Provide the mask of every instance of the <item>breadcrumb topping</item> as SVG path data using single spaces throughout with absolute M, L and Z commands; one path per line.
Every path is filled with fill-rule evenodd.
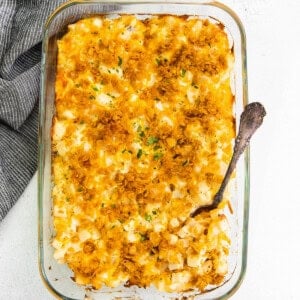
M 74 273 L 75 281 L 99 289 L 103 286 L 134 285 L 145 287 L 152 285 L 163 291 L 176 292 L 197 289 L 204 291 L 207 286 L 221 284 L 228 270 L 227 261 L 230 244 L 228 223 L 222 209 L 224 202 L 215 210 L 203 213 L 194 219 L 187 219 L 190 213 L 199 205 L 209 204 L 220 186 L 226 166 L 232 154 L 232 140 L 235 134 L 235 121 L 233 117 L 234 98 L 230 86 L 230 75 L 233 59 L 227 36 L 222 26 L 204 19 L 164 15 L 143 19 L 130 15 L 123 15 L 113 19 L 103 16 L 97 16 L 81 20 L 69 26 L 69 30 L 58 42 L 58 60 L 57 64 L 55 112 L 52 135 L 52 159 L 54 224 L 56 232 L 53 244 L 57 261 L 68 265 Z

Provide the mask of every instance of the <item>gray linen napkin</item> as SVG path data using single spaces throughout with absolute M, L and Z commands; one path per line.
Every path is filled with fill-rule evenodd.
M 37 155 L 37 139 L 38 105 L 40 68 L 42 29 L 47 18 L 55 8 L 66 0 L 0 0 L 0 222 L 22 193 L 36 169 Z

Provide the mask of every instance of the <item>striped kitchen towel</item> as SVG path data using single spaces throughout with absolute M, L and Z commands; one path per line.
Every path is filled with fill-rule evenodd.
M 22 193 L 36 169 L 37 157 L 37 139 L 38 105 L 41 49 L 42 29 L 47 18 L 58 5 L 66 1 L 62 0 L 0 0 L 0 7 L 0 222 Z

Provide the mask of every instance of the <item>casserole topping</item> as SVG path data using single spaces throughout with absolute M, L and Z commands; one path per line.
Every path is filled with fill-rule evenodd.
M 226 200 L 221 203 L 218 209 L 203 213 L 194 219 L 187 219 L 191 211 L 200 204 L 209 204 L 218 189 L 232 153 L 232 141 L 235 134 L 235 122 L 233 116 L 233 97 L 230 86 L 230 75 L 233 59 L 227 36 L 222 26 L 203 19 L 177 16 L 153 16 L 144 20 L 128 14 L 112 18 L 99 16 L 81 20 L 69 26 L 69 31 L 58 41 L 58 60 L 57 64 L 55 112 L 52 134 L 53 217 L 56 234 L 53 244 L 57 261 L 68 265 L 73 271 L 77 283 L 91 285 L 98 290 L 103 285 L 115 287 L 121 284 L 145 287 L 152 285 L 163 291 L 178 292 L 196 288 L 203 291 L 207 286 L 221 284 L 227 272 L 227 261 L 230 243 L 228 225 L 223 210 Z

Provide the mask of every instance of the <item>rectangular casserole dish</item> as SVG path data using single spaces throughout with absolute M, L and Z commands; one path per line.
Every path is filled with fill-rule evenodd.
M 171 1 L 124 2 L 120 1 L 115 3 L 108 1 L 72 1 L 65 4 L 55 11 L 48 21 L 45 28 L 43 42 L 40 115 L 39 148 L 39 200 L 39 264 L 42 277 L 49 290 L 55 295 L 63 299 L 116 299 L 120 298 L 135 299 L 170 299 L 188 297 L 199 299 L 226 299 L 239 287 L 245 271 L 247 254 L 247 239 L 249 188 L 249 152 L 246 151 L 237 168 L 232 194 L 231 203 L 233 214 L 228 213 L 227 217 L 230 225 L 231 233 L 231 248 L 229 256 L 229 271 L 223 284 L 204 293 L 188 292 L 178 294 L 159 292 L 153 288 L 144 289 L 135 287 L 109 288 L 103 288 L 97 291 L 77 285 L 72 279 L 72 272 L 64 265 L 58 264 L 53 256 L 54 250 L 51 243 L 54 234 L 52 216 L 51 183 L 51 130 L 53 117 L 55 113 L 54 103 L 55 97 L 55 86 L 57 54 L 57 41 L 66 31 L 67 25 L 83 18 L 99 14 L 103 15 L 122 14 L 145 15 L 156 15 L 161 14 L 197 16 L 215 21 L 224 25 L 227 34 L 233 45 L 235 59 L 232 77 L 232 91 L 235 96 L 234 111 L 237 118 L 236 122 L 238 127 L 239 116 L 247 102 L 247 89 L 245 39 L 243 28 L 237 16 L 229 9 L 221 4 L 207 1 L 179 1 L 175 3 Z

